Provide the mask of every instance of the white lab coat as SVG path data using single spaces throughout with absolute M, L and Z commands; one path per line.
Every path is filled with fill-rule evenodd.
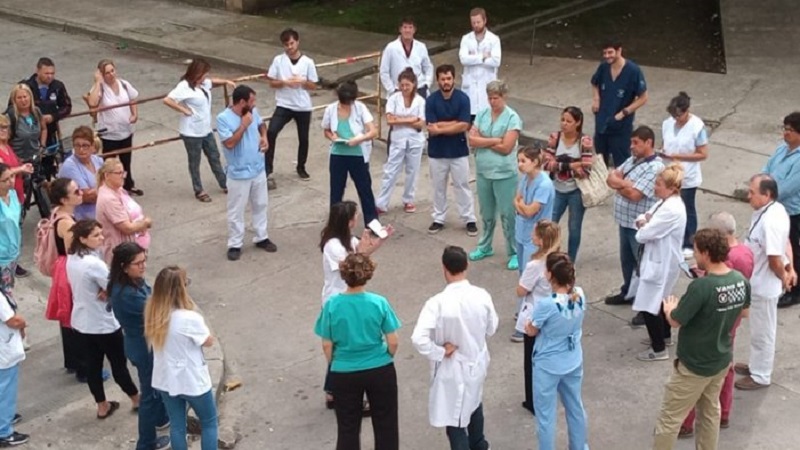
M 473 116 L 478 112 L 489 107 L 486 87 L 488 83 L 497 79 L 497 73 L 501 63 L 501 43 L 499 37 L 487 29 L 482 40 L 479 44 L 474 31 L 463 36 L 460 45 L 459 58 L 463 67 L 462 80 L 462 90 L 470 97 L 471 113 Z M 484 60 L 483 55 L 486 51 L 490 52 L 490 57 Z
M 386 92 L 387 98 L 397 90 L 398 78 L 401 72 L 410 66 L 417 77 L 417 87 L 419 88 L 431 86 L 433 79 L 433 66 L 426 45 L 420 41 L 414 40 L 412 45 L 412 49 L 410 54 L 407 58 L 400 36 L 397 39 L 387 44 L 382 54 L 380 68 L 380 80 Z
M 647 213 L 652 215 L 649 221 L 637 231 L 636 240 L 645 247 L 640 264 L 639 277 L 634 279 L 635 295 L 633 306 L 633 311 L 644 311 L 654 315 L 659 313 L 663 299 L 671 293 L 681 271 L 679 265 L 684 259 L 682 255 L 682 245 L 684 232 L 686 225 L 686 212 L 684 204 L 679 195 L 675 195 L 654 204 Z
M 494 334 L 498 325 L 498 318 L 490 295 L 486 290 L 472 285 L 465 280 L 449 284 L 444 291 L 429 299 L 423 307 L 412 335 L 412 342 L 416 350 L 431 361 L 431 380 L 429 400 L 429 417 L 431 425 L 435 427 L 453 426 L 463 428 L 468 426 L 472 414 L 481 403 L 483 387 L 490 360 L 485 338 Z M 443 346 L 446 341 L 458 347 L 449 358 L 444 358 L 445 350 Z

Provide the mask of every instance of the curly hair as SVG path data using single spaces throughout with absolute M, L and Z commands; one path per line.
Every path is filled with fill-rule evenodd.
M 348 254 L 345 260 L 340 263 L 339 267 L 340 275 L 348 286 L 352 288 L 366 285 L 366 284 L 373 276 L 377 265 L 366 255 L 359 253 Z
M 712 263 L 722 263 L 726 261 L 730 250 L 727 238 L 722 230 L 711 228 L 705 228 L 698 231 L 694 238 L 694 244 L 698 252 L 707 254 Z

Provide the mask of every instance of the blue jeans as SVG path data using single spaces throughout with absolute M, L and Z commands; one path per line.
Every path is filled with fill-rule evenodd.
M 569 209 L 568 224 L 568 255 L 573 262 L 576 261 L 578 251 L 580 246 L 582 225 L 585 209 L 582 200 L 580 189 L 577 188 L 570 192 L 564 193 L 556 191 L 553 209 L 553 221 L 558 223 L 563 214 Z
M 159 391 L 170 419 L 170 432 L 171 446 L 173 450 L 187 450 L 188 446 L 186 436 L 187 404 L 194 410 L 198 417 L 202 428 L 201 441 L 201 450 L 216 450 L 218 446 L 218 427 L 217 412 L 213 393 L 211 389 L 204 394 L 197 396 L 178 395 L 174 397 L 163 391 Z
M 582 366 L 565 375 L 557 375 L 551 374 L 544 370 L 534 360 L 534 403 L 536 407 L 536 417 L 538 428 L 538 448 L 542 450 L 551 450 L 556 449 L 557 397 L 560 398 L 565 410 L 569 441 L 569 450 L 588 450 L 587 437 L 587 420 L 581 397 L 581 391 L 583 372 Z
M 138 412 L 138 438 L 136 450 L 151 450 L 155 447 L 157 435 L 155 426 L 161 426 L 168 422 L 169 418 L 160 396 L 152 387 L 153 355 L 149 350 L 144 337 L 132 337 L 126 336 L 124 342 L 126 356 L 136 368 L 138 373 L 140 393 L 140 404 Z
M 12 422 L 17 409 L 18 388 L 19 374 L 19 363 L 9 369 L 0 369 L 0 438 L 8 437 L 14 433 Z
M 635 240 L 636 230 L 619 226 L 619 241 L 620 260 L 623 277 L 623 284 L 621 288 L 621 294 L 626 298 L 633 298 L 627 295 L 630 288 L 632 276 L 638 264 L 638 253 L 640 244 Z
M 472 414 L 470 418 L 470 422 L 467 428 L 450 427 L 446 427 L 446 431 L 450 444 L 451 450 L 489 450 L 489 444 L 486 440 L 484 434 L 484 419 L 481 403 Z
M 206 137 L 197 137 L 181 136 L 188 156 L 188 165 L 193 189 L 195 194 L 203 193 L 203 188 L 200 173 L 201 154 L 205 154 L 211 169 L 221 189 L 226 189 L 226 176 L 220 161 L 220 156 L 214 135 L 213 133 L 209 133 Z
M 681 197 L 685 205 L 687 217 L 686 225 L 683 242 L 683 248 L 693 249 L 693 239 L 698 227 L 698 222 L 696 206 L 696 200 L 695 202 L 697 188 L 688 188 L 686 189 L 681 189 Z

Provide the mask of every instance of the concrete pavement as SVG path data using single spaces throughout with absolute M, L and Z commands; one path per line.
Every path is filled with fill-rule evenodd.
M 147 194 L 141 203 L 156 219 L 151 274 L 164 264 L 177 262 L 187 265 L 194 280 L 193 292 L 222 339 L 228 361 L 235 361 L 244 386 L 227 397 L 243 438 L 238 448 L 271 449 L 330 448 L 335 438 L 335 417 L 323 409 L 320 387 L 324 364 L 317 339 L 311 332 L 321 285 L 316 244 L 327 204 L 326 144 L 318 131 L 319 115 L 314 115 L 309 183 L 300 183 L 293 174 L 294 127 L 286 128 L 278 142 L 277 175 L 279 189 L 270 194 L 270 233 L 280 248 L 277 255 L 266 255 L 248 247 L 239 264 L 224 261 L 224 207 L 221 194 L 210 188 L 214 203 L 202 206 L 191 198 L 180 143 L 141 152 L 133 158 L 138 181 Z M 3 56 L 20 64 L 22 44 L 29 45 L 24 57 L 28 68 L 0 71 L 5 87 L 27 74 L 38 55 L 52 54 L 74 98 L 90 81 L 91 66 L 85 53 L 120 58 L 127 77 L 138 86 L 148 80 L 151 95 L 168 90 L 182 71 L 171 55 L 202 55 L 231 64 L 235 71 L 216 63 L 215 70 L 227 76 L 261 70 L 280 48 L 274 40 L 286 23 L 148 0 L 127 2 L 79 0 L 67 2 L 6 0 L 0 7 L 0 14 L 76 32 L 102 28 L 101 36 L 171 53 L 119 51 L 105 44 L 52 31 L 36 33 L 18 25 L 7 25 L 15 50 Z M 770 0 L 754 5 L 744 0 L 722 1 L 729 74 L 721 75 L 645 67 L 651 99 L 636 120 L 659 129 L 668 99 L 684 89 L 693 97 L 693 111 L 714 125 L 710 159 L 704 165 L 704 187 L 729 193 L 759 169 L 778 141 L 780 119 L 800 103 L 793 76 L 800 59 L 792 26 L 798 14 L 789 0 Z M 445 448 L 443 432 L 426 425 L 427 365 L 407 343 L 422 301 L 442 288 L 437 252 L 444 244 L 474 245 L 451 217 L 444 232 L 428 237 L 430 184 L 424 169 L 419 181 L 417 214 L 409 215 L 393 209 L 385 220 L 396 226 L 398 233 L 376 256 L 380 269 L 369 287 L 389 297 L 404 323 L 398 359 L 402 448 Z M 640 449 L 648 446 L 670 364 L 643 364 L 633 359 L 644 333 L 628 329 L 629 309 L 594 303 L 586 322 L 584 348 L 586 362 L 585 397 L 594 449 Z M 87 437 L 97 449 L 125 447 L 135 434 L 133 418 L 97 425 L 91 414 L 91 402 L 85 388 L 68 385 L 52 373 L 59 361 L 55 326 L 41 319 L 31 332 L 36 342 L 23 371 L 22 412 L 30 418 L 19 429 L 35 433 L 30 448 L 76 448 Z M 493 362 L 486 388 L 487 434 L 496 449 L 535 449 L 535 424 L 519 407 L 521 387 L 521 348 L 506 341 L 512 326 L 514 274 L 505 270 L 500 256 L 473 265 L 471 281 L 492 291 L 502 319 L 501 330 L 491 343 Z M 780 311 L 775 385 L 765 392 L 737 393 L 732 427 L 721 434 L 720 449 L 784 449 L 794 443 L 793 420 L 800 411 L 799 350 L 789 344 L 800 339 L 796 309 Z M 569 104 L 588 110 L 590 94 L 588 79 L 597 62 L 537 57 L 529 67 L 526 55 L 505 54 L 501 75 L 513 89 L 509 103 L 519 109 L 532 136 L 543 136 L 558 127 L 558 111 Z M 608 205 L 587 211 L 579 262 L 579 283 L 596 300 L 617 288 L 619 280 L 615 233 Z M 379 50 L 391 37 L 299 25 L 305 49 L 319 61 Z M 157 106 L 142 107 L 143 120 L 136 143 L 173 135 L 176 118 Z M 735 215 L 743 233 L 749 220 L 749 206 L 712 195 L 698 195 L 700 217 L 724 208 Z M 41 316 L 43 285 L 22 279 L 19 292 L 39 300 L 24 303 L 28 317 Z M 748 328 L 745 322 L 737 340 L 737 359 L 747 358 Z M 270 92 L 259 85 L 259 106 L 268 111 L 274 103 Z M 379 179 L 383 152 L 377 151 L 372 165 L 373 177 Z M 32 225 L 26 223 L 26 257 L 30 258 Z M 329 91 L 315 94 L 315 105 L 332 100 Z M 453 52 L 437 55 L 434 62 L 456 61 Z M 564 419 L 559 422 L 559 445 L 566 443 Z M 364 446 L 370 448 L 369 421 L 365 421 Z M 153 56 L 164 62 L 150 67 Z M 375 84 L 373 78 L 362 81 L 364 86 Z M 693 447 L 681 441 L 676 448 Z

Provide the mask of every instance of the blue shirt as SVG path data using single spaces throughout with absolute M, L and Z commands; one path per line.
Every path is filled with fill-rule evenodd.
M 68 178 L 74 181 L 80 190 L 93 189 L 97 189 L 97 181 L 96 172 L 91 172 L 74 154 L 67 158 L 61 166 L 58 173 L 58 177 Z M 96 213 L 96 203 L 83 203 L 75 208 L 74 215 L 75 220 L 95 219 Z M 91 162 L 96 171 L 103 165 L 103 159 L 99 156 L 95 155 L 91 155 Z
M 585 295 L 580 287 L 574 287 L 575 292 L 580 298 L 575 301 L 570 301 L 568 294 L 555 294 L 537 299 L 531 318 L 532 325 L 540 330 L 536 337 L 532 357 L 533 363 L 538 368 L 555 375 L 562 375 L 570 373 L 582 365 L 582 347 L 580 342 L 582 335 L 582 323 L 585 315 L 586 305 Z
M 369 292 L 362 293 L 344 293 L 333 296 L 324 304 L 315 325 L 315 332 L 320 338 L 333 342 L 333 354 L 331 365 L 331 372 L 353 372 L 381 367 L 392 363 L 393 359 L 388 352 L 388 346 L 383 336 L 397 330 L 402 325 L 385 297 Z
M 8 195 L 9 201 L 8 205 L 3 199 L 0 199 L 0 266 L 7 266 L 18 259 L 20 253 L 21 243 L 21 231 L 20 227 L 21 207 L 16 193 L 14 189 L 10 189 Z
M 108 301 L 112 307 L 115 316 L 123 329 L 126 338 L 144 338 L 144 313 L 147 300 L 151 293 L 151 288 L 143 279 L 141 283 L 137 286 L 114 284 L 108 297 Z
M 595 128 L 597 134 L 607 134 L 630 133 L 634 119 L 634 114 L 629 115 L 618 122 L 614 116 L 632 103 L 636 97 L 642 96 L 647 90 L 646 82 L 643 73 L 637 64 L 627 59 L 616 80 L 612 80 L 610 64 L 604 62 L 600 64 L 591 79 L 591 84 L 599 89 L 600 97 L 599 109 L 595 116 Z
M 544 219 L 551 220 L 552 217 L 555 193 L 554 185 L 546 172 L 540 171 L 538 175 L 533 180 L 529 180 L 528 176 L 524 175 L 520 178 L 518 191 L 522 197 L 524 203 L 529 205 L 534 202 L 538 202 L 541 206 L 538 212 L 532 217 L 524 217 L 517 212 L 515 222 L 515 237 L 517 242 L 521 244 L 531 242 L 533 229 L 537 222 Z
M 470 104 L 469 97 L 460 90 L 453 88 L 450 99 L 445 99 L 440 90 L 433 93 L 426 101 L 426 122 L 430 124 L 438 122 L 453 121 L 471 123 Z M 467 142 L 466 133 L 460 133 L 453 135 L 444 135 L 428 136 L 428 158 L 456 158 L 468 156 L 469 152 Z
M 264 155 L 259 148 L 260 135 L 259 130 L 262 120 L 256 108 L 251 111 L 253 120 L 232 150 L 224 146 L 227 166 L 226 171 L 227 177 L 236 180 L 248 180 L 254 178 L 265 171 L 265 160 Z M 230 139 L 241 124 L 241 118 L 231 108 L 227 108 L 217 116 L 217 125 L 219 137 L 222 142 Z
M 800 214 L 800 147 L 795 148 L 790 152 L 789 146 L 784 142 L 768 160 L 762 172 L 770 175 L 778 183 L 778 201 L 783 204 L 788 214 L 792 216 Z

